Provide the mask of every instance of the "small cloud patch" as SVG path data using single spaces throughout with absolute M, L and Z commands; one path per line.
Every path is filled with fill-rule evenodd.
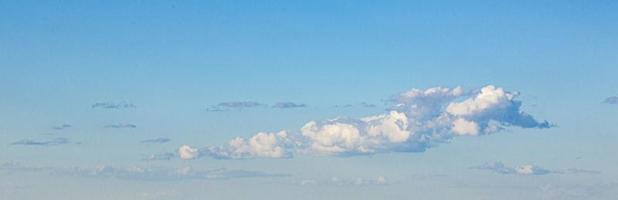
M 136 108 L 136 105 L 132 104 L 133 103 L 121 102 L 99 102 L 91 105 L 91 108 L 96 109 L 125 109 Z
M 69 144 L 70 142 L 70 140 L 66 138 L 60 137 L 59 138 L 55 138 L 47 140 L 38 140 L 28 139 L 24 139 L 11 143 L 11 145 L 33 146 L 53 146 L 65 144 Z
M 67 129 L 72 127 L 72 125 L 68 124 L 62 124 L 60 125 L 51 127 L 53 128 L 51 129 L 58 130 L 62 130 Z
M 213 112 L 229 111 L 234 110 L 241 110 L 251 108 L 262 107 L 266 105 L 264 104 L 253 101 L 232 101 L 228 102 L 222 102 L 216 105 L 209 106 L 206 111 Z
M 134 124 L 121 123 L 119 124 L 115 124 L 105 125 L 104 128 L 113 128 L 117 129 L 132 128 L 136 128 L 138 127 Z
M 157 143 L 161 144 L 162 143 L 166 143 L 171 141 L 171 139 L 167 138 L 153 138 L 155 139 L 150 139 L 142 140 L 141 143 Z
M 302 104 L 291 102 L 279 102 L 272 105 L 272 108 L 284 109 L 297 108 L 303 108 L 308 106 L 306 104 Z
M 472 167 L 472 169 L 485 170 L 500 174 L 513 175 L 522 175 L 526 176 L 537 175 L 560 174 L 599 174 L 601 171 L 587 170 L 574 168 L 570 168 L 565 170 L 554 170 L 546 169 L 537 165 L 530 164 L 526 164 L 515 167 L 510 167 L 505 165 L 501 162 L 497 161 L 498 162 L 489 162 L 479 166 Z
M 609 96 L 611 97 L 607 97 L 602 103 L 607 104 L 611 104 L 618 105 L 618 96 Z

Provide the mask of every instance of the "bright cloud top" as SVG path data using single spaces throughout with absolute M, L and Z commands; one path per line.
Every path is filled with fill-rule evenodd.
M 413 89 L 394 96 L 390 101 L 392 105 L 385 114 L 364 117 L 360 119 L 346 118 L 338 118 L 322 121 L 310 121 L 300 128 L 299 132 L 289 133 L 284 131 L 276 133 L 259 133 L 248 139 L 236 138 L 224 146 L 208 147 L 198 151 L 206 155 L 221 159 L 237 159 L 261 157 L 266 158 L 288 158 L 295 154 L 344 155 L 357 155 L 394 152 L 421 152 L 440 143 L 444 143 L 457 136 L 478 136 L 492 134 L 512 126 L 524 128 L 548 128 L 552 126 L 546 121 L 540 121 L 520 110 L 522 103 L 516 99 L 518 92 L 510 92 L 491 84 L 480 89 L 466 92 L 461 87 L 451 88 L 437 87 L 424 90 Z

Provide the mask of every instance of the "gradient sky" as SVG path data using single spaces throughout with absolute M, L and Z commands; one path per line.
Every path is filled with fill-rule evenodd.
M 618 93 L 618 1 L 485 1 L 460 2 L 456 1 L 205 1 L 0 1 L 0 199 L 372 199 L 447 199 L 470 200 L 495 199 L 614 199 L 618 194 L 618 145 L 618 100 L 611 101 Z M 350 156 L 297 154 L 290 158 L 215 159 L 206 156 L 190 160 L 178 159 L 177 150 L 182 144 L 197 148 L 221 145 L 236 137 L 248 138 L 259 132 L 297 131 L 308 122 L 345 117 L 356 118 L 387 113 L 393 96 L 414 88 L 461 87 L 473 93 L 487 85 L 494 85 L 510 92 L 518 92 L 522 110 L 540 120 L 547 120 L 556 126 L 543 129 L 509 126 L 497 133 L 480 137 L 465 136 L 452 138 L 423 152 L 391 152 Z M 259 106 L 212 112 L 212 108 L 227 102 L 257 102 Z M 531 174 L 512 171 L 521 165 L 533 165 L 543 170 Z M 307 105 L 295 108 L 271 108 L 279 101 Z M 168 152 L 170 159 L 149 160 L 149 156 Z M 120 108 L 106 108 L 96 103 L 111 104 Z M 170 139 L 157 142 L 143 142 L 158 138 Z

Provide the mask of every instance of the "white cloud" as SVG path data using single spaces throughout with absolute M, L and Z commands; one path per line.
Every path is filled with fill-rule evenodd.
M 329 155 L 349 155 L 370 154 L 390 152 L 420 152 L 437 145 L 448 141 L 457 136 L 477 136 L 495 133 L 512 126 L 524 128 L 548 128 L 552 126 L 546 121 L 539 121 L 521 110 L 521 102 L 517 100 L 518 92 L 510 92 L 492 85 L 488 85 L 478 90 L 466 92 L 460 87 L 450 88 L 440 87 L 430 88 L 425 90 L 413 89 L 394 96 L 389 100 L 392 104 L 385 114 L 374 115 L 358 119 L 348 118 L 338 118 L 322 121 L 311 121 L 307 123 L 297 132 L 259 133 L 247 139 L 241 138 L 234 139 L 225 146 L 219 146 L 209 147 L 204 150 L 207 154 L 215 158 L 238 159 L 259 157 L 268 158 L 286 158 L 299 153 Z
M 454 102 L 449 104 L 446 111 L 451 114 L 457 116 L 468 116 L 484 112 L 485 111 L 497 107 L 505 107 L 512 102 L 513 98 L 518 94 L 514 93 L 510 93 L 506 92 L 501 88 L 497 88 L 492 85 L 488 85 L 490 86 L 483 87 L 479 93 L 472 97 L 465 100 L 461 102 Z
M 288 134 L 284 131 L 276 133 L 269 133 L 261 132 L 248 139 L 238 137 L 228 142 L 228 145 L 223 147 L 211 147 L 206 150 L 212 157 L 227 159 L 237 159 L 254 157 L 277 158 L 290 157 L 286 143 L 289 143 Z
M 479 131 L 479 127 L 475 122 L 466 120 L 462 118 L 457 119 L 453 121 L 453 126 L 451 130 L 457 135 L 473 135 L 473 136 L 477 135 Z
M 199 152 L 198 149 L 194 148 L 191 147 L 187 145 L 183 145 L 178 149 L 178 153 L 181 159 L 185 160 L 189 160 L 197 158 L 199 156 Z
M 522 175 L 540 175 L 547 174 L 551 173 L 551 171 L 541 168 L 541 167 L 529 164 L 525 164 L 527 165 L 522 165 L 516 168 L 515 171 L 517 174 Z

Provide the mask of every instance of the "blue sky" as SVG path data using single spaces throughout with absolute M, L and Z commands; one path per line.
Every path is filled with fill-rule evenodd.
M 579 1 L 465 2 L 442 1 L 424 2 L 402 1 L 264 1 L 99 1 L 0 1 L 0 199 L 278 199 L 583 199 L 611 199 L 617 195 L 618 185 L 616 134 L 618 67 L 618 4 L 612 1 Z M 236 147 L 228 142 L 240 136 Z M 429 93 L 438 86 L 442 92 Z

